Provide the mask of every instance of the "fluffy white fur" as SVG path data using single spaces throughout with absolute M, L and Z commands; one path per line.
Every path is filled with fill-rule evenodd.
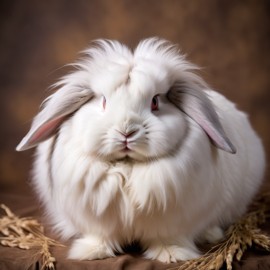
M 101 259 L 114 256 L 115 251 L 123 252 L 122 247 L 135 240 L 139 240 L 145 250 L 145 257 L 167 262 L 190 259 L 198 256 L 199 252 L 193 242 L 197 239 L 205 238 L 213 243 L 223 236 L 222 230 L 242 215 L 261 184 L 265 163 L 262 143 L 251 127 L 246 115 L 235 108 L 234 104 L 221 95 L 209 89 L 206 83 L 192 71 L 197 68 L 185 60 L 176 47 L 165 41 L 153 38 L 142 41 L 133 52 L 123 45 L 115 41 L 98 41 L 96 45 L 85 51 L 85 57 L 75 64 L 76 70 L 62 79 L 56 86 L 60 89 L 47 99 L 34 121 L 31 129 L 17 149 L 22 150 L 38 145 L 34 167 L 34 184 L 55 228 L 65 238 L 76 237 L 69 253 L 69 257 L 75 259 Z M 158 110 L 151 110 L 152 98 L 158 94 Z

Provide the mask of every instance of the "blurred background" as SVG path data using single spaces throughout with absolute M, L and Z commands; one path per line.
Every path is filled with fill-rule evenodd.
M 25 192 L 29 190 L 29 174 L 34 150 L 18 153 L 14 151 L 16 145 L 29 129 L 33 115 L 37 113 L 40 103 L 49 93 L 48 87 L 68 70 L 62 66 L 76 60 L 78 52 L 86 48 L 92 39 L 103 38 L 116 39 L 134 48 L 140 39 L 152 36 L 159 36 L 178 44 L 190 60 L 203 68 L 201 74 L 210 85 L 236 103 L 239 108 L 247 112 L 255 129 L 262 138 L 269 158 L 270 154 L 270 59 L 269 55 L 270 43 L 270 0 L 254 0 L 238 1 L 226 0 L 127 0 L 82 0 L 70 1 L 66 0 L 48 1 L 27 0 L 23 1 L 2 0 L 0 4 L 0 77 L 1 126 L 0 143 L 0 190 Z M 270 174 L 267 168 L 268 179 Z

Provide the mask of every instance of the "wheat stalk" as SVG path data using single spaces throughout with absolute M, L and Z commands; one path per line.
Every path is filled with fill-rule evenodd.
M 198 258 L 184 262 L 181 266 L 176 269 L 181 270 L 219 270 L 226 263 L 226 270 L 232 270 L 232 263 L 234 259 L 240 261 L 245 251 L 252 246 L 259 246 L 268 251 L 270 251 L 270 237 L 259 229 L 260 224 L 264 223 L 268 216 L 270 195 L 269 193 L 261 196 L 253 205 L 253 209 L 237 222 L 234 224 L 227 230 L 225 239 L 221 242 L 212 248 L 204 255 Z
M 42 263 L 41 269 L 55 269 L 54 265 L 55 259 L 50 252 L 49 249 L 52 246 L 63 246 L 54 240 L 49 238 L 44 235 L 44 229 L 42 225 L 36 220 L 30 217 L 24 218 L 20 218 L 13 213 L 8 207 L 2 204 L 0 206 L 4 211 L 6 215 L 0 218 L 0 241 L 1 245 L 11 247 L 16 247 L 21 249 L 25 249 L 38 248 L 38 253 L 41 257 Z

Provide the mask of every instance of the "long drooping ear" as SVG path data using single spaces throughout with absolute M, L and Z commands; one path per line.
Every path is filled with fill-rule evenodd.
M 196 82 L 179 82 L 181 81 L 175 83 L 168 93 L 168 99 L 177 107 L 196 122 L 206 133 L 210 138 L 212 143 L 217 147 L 221 149 L 230 153 L 237 153 L 235 148 L 226 135 L 224 130 L 220 122 L 217 114 L 212 103 L 204 92 Z
M 37 115 L 34 119 L 30 130 L 26 136 L 22 140 L 16 148 L 17 151 L 22 151 L 33 147 L 52 136 L 57 130 L 57 129 L 68 116 L 73 113 L 77 110 L 85 103 L 92 98 L 94 94 L 91 90 L 75 86 L 71 87 L 70 85 L 68 86 L 64 86 L 59 90 L 49 97 L 43 102 L 41 111 Z

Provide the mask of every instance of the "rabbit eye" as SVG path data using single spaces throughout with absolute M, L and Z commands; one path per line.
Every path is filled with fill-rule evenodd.
M 159 100 L 158 99 L 159 95 L 157 95 L 153 97 L 151 105 L 151 110 L 153 111 L 157 111 L 159 108 Z
M 105 96 L 102 96 L 102 106 L 104 110 L 106 107 L 106 100 Z

